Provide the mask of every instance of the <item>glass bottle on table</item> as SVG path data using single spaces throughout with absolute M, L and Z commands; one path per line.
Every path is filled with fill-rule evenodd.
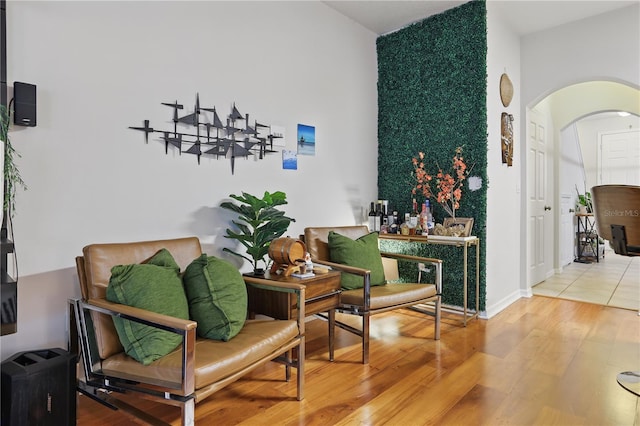
M 386 215 L 385 217 L 384 215 L 383 220 L 380 230 L 380 233 L 383 234 L 387 234 L 389 229 L 388 225 L 388 221 Z
M 400 231 L 401 235 L 410 235 L 409 222 L 410 215 L 409 213 L 405 213 L 405 218 L 404 222 L 400 225 Z
M 425 202 L 427 213 L 427 228 L 428 234 L 433 234 L 434 229 L 435 225 L 433 218 L 432 212 L 430 207 L 430 203 L 429 199 L 426 199 Z
M 420 235 L 428 235 L 428 214 L 426 201 L 422 205 L 422 207 L 419 218 Z
M 397 211 L 393 211 L 393 215 L 387 216 L 391 219 L 389 221 L 388 219 L 389 233 L 392 234 L 398 234 L 399 232 L 399 224 L 397 219 L 398 215 Z
M 415 230 L 418 224 L 418 220 L 419 214 L 417 210 L 417 204 L 416 199 L 412 199 L 412 210 L 409 217 L 409 222 L 410 234 L 415 234 Z
M 374 202 L 371 202 L 370 206 L 370 210 L 368 214 L 368 227 L 370 232 L 374 232 L 375 230 L 375 223 L 376 213 L 374 207 Z
M 379 222 L 379 226 L 378 231 L 382 232 L 382 227 L 385 221 L 386 217 L 386 209 L 384 200 L 380 200 L 378 201 L 379 205 L 379 210 L 378 214 L 379 218 L 378 217 Z

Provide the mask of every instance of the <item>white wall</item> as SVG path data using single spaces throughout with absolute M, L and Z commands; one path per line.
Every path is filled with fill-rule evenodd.
M 38 88 L 38 126 L 11 131 L 12 142 L 22 156 L 17 162 L 29 190 L 18 194 L 14 226 L 20 276 L 18 287 L 18 333 L 2 337 L 2 358 L 22 350 L 66 345 L 66 298 L 78 295 L 74 261 L 84 245 L 96 242 L 128 241 L 197 235 L 211 254 L 221 255 L 221 247 L 234 245 L 222 236 L 232 217 L 217 207 L 229 194 L 244 191 L 260 195 L 265 191 L 285 190 L 290 204 L 283 209 L 296 220 L 287 233 L 295 237 L 308 225 L 351 224 L 361 221 L 362 209 L 377 196 L 377 74 L 375 35 L 319 2 L 8 2 L 8 80 L 35 83 Z M 202 107 L 214 107 L 224 118 L 235 101 L 240 112 L 265 123 L 285 127 L 288 149 L 294 150 L 297 123 L 316 126 L 316 156 L 298 157 L 298 171 L 283 170 L 279 152 L 261 161 L 238 159 L 232 176 L 229 160 L 203 158 L 200 166 L 193 155 L 164 154 L 164 144 L 152 135 L 145 145 L 143 133 L 128 129 L 149 118 L 152 127 L 170 129 L 173 110 L 159 103 L 178 101 L 191 111 L 198 92 Z
M 514 253 L 514 248 L 521 246 L 520 226 L 520 203 L 521 189 L 519 180 L 521 172 L 520 152 L 522 148 L 522 142 L 518 136 L 520 132 L 519 106 L 521 97 L 520 42 L 519 37 L 509 29 L 494 11 L 492 2 L 487 2 L 488 38 L 487 68 L 488 158 L 487 228 L 487 241 L 482 243 L 487 254 L 486 275 L 486 316 L 491 317 L 521 296 L 521 292 L 519 276 L 521 260 Z M 513 166 L 509 167 L 501 161 L 501 115 L 502 111 L 514 115 L 514 157 Z M 500 98 L 499 84 L 501 75 L 506 72 L 514 85 L 514 96 L 508 107 L 504 107 Z
M 547 95 L 559 89 L 575 83 L 597 80 L 608 80 L 629 83 L 640 89 L 640 62 L 637 57 L 640 50 L 640 4 L 634 5 L 543 31 L 524 36 L 521 43 L 522 55 L 522 109 L 533 105 Z

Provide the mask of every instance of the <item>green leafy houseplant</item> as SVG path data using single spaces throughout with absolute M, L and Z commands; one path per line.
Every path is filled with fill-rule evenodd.
M 238 214 L 238 220 L 232 220 L 238 231 L 227 228 L 225 238 L 237 239 L 246 249 L 247 256 L 224 247 L 223 250 L 248 261 L 252 264 L 255 273 L 261 273 L 257 263 L 262 261 L 266 269 L 267 263 L 266 258 L 270 244 L 273 240 L 282 236 L 287 230 L 291 222 L 295 222 L 295 219 L 285 216 L 284 212 L 277 209 L 276 206 L 287 204 L 285 193 L 278 191 L 270 193 L 266 190 L 262 198 L 243 192 L 241 196 L 233 194 L 229 196 L 241 203 L 223 202 L 219 206 Z
M 590 213 L 593 211 L 592 206 L 592 202 L 591 193 L 587 191 L 586 190 L 584 194 L 581 194 L 578 190 L 577 186 L 576 185 L 576 189 L 578 197 L 577 202 L 578 206 L 583 206 L 585 207 L 587 212 Z
M 12 216 L 15 208 L 15 196 L 17 188 L 20 187 L 24 190 L 28 189 L 22 179 L 18 169 L 14 161 L 15 157 L 20 157 L 11 144 L 8 132 L 9 128 L 9 115 L 8 110 L 5 105 L 0 105 L 0 141 L 4 141 L 4 167 L 3 171 L 4 183 L 4 201 L 3 210 Z

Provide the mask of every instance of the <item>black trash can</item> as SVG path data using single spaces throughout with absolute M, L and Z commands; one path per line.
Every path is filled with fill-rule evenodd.
M 15 426 L 50 425 L 55 426 L 76 424 L 76 366 L 77 356 L 61 349 L 55 348 L 17 353 L 1 364 L 1 420 L 2 426 Z

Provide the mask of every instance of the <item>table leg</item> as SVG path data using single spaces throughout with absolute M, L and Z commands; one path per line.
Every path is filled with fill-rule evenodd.
M 467 249 L 468 245 L 465 243 L 463 247 L 463 311 L 464 319 L 463 323 L 466 328 L 467 322 L 467 307 L 468 289 L 467 284 L 468 276 L 467 278 L 468 273 L 467 260 L 468 256 Z
M 335 326 L 335 309 L 328 310 L 328 323 L 329 331 L 328 329 L 329 341 L 329 360 L 334 362 L 334 348 Z

